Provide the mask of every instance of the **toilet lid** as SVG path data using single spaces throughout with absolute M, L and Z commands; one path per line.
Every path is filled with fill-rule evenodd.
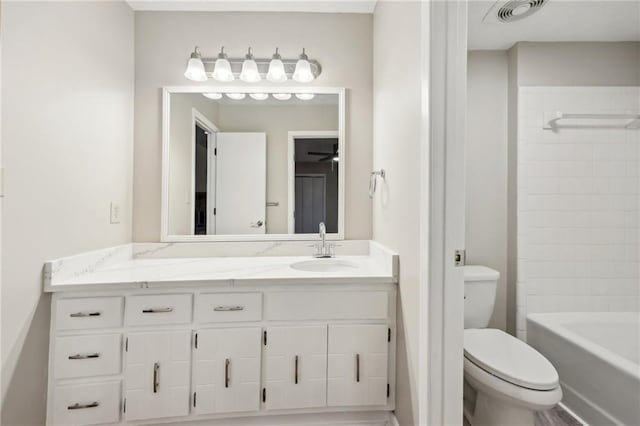
M 556 388 L 559 380 L 557 372 L 551 363 L 541 354 L 533 348 L 522 341 L 500 330 L 494 329 L 465 329 L 464 334 L 464 353 L 466 358 L 485 371 L 515 385 L 536 390 L 550 390 Z

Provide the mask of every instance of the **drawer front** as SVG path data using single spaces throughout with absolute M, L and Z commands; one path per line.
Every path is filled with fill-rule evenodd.
M 121 370 L 122 339 L 120 334 L 113 334 L 57 337 L 55 341 L 54 377 L 58 379 L 65 378 L 73 378 L 119 374 Z
M 55 388 L 53 396 L 52 423 L 61 426 L 102 424 L 120 422 L 121 382 L 110 382 L 108 383 L 61 386 Z
M 226 322 L 259 321 L 262 319 L 262 293 L 228 293 L 226 294 L 202 294 L 197 297 L 196 306 L 196 320 L 202 323 L 213 322 Z
M 191 322 L 192 314 L 192 294 L 168 294 L 166 295 L 154 295 L 132 296 L 127 299 L 126 308 L 127 324 L 131 326 L 164 325 L 167 324 L 187 324 Z
M 311 291 L 307 292 L 281 292 L 265 294 L 265 320 L 292 320 L 365 319 L 380 320 L 387 319 L 389 314 L 389 293 L 385 291 Z
M 56 330 L 62 330 L 109 328 L 119 327 L 122 325 L 123 297 L 97 297 L 95 298 L 81 298 L 59 299 L 56 304 Z

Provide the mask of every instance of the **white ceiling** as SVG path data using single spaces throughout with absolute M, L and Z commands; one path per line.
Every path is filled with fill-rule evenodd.
M 278 0 L 203 0 L 126 0 L 133 10 L 146 11 L 203 11 L 226 12 L 299 12 L 322 13 L 373 13 L 377 0 Z
M 581 0 L 551 0 L 538 12 L 523 20 L 510 23 L 482 22 L 486 13 L 494 4 L 496 0 L 470 0 L 468 13 L 469 23 L 468 46 L 470 50 L 493 49 L 507 49 L 519 41 L 640 41 L 640 0 Z

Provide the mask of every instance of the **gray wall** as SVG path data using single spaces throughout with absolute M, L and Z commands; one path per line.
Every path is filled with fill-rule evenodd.
M 48 350 L 50 297 L 42 293 L 42 267 L 46 260 L 125 243 L 131 241 L 133 122 L 134 13 L 123 2 L 4 2 L 2 6 L 2 145 L 6 196 L 3 201 L 2 268 L 2 425 L 44 425 Z M 112 225 L 109 216 L 111 200 L 121 205 L 121 223 Z
M 516 313 L 517 248 L 516 188 L 517 168 L 517 87 L 529 86 L 640 86 L 640 42 L 520 42 L 506 52 L 506 62 L 502 53 L 494 51 L 475 51 L 469 53 L 469 88 L 467 174 L 467 246 L 470 264 L 484 262 L 490 265 L 499 265 L 498 260 L 503 261 L 506 253 L 506 299 L 503 281 L 499 285 L 492 326 L 500 326 L 502 318 L 506 316 L 506 330 L 515 335 Z M 502 203 L 506 198 L 506 224 L 507 240 L 492 232 L 504 232 L 504 207 L 497 208 L 494 217 L 488 216 L 490 206 L 479 206 L 482 199 Z M 506 124 L 507 142 L 503 140 L 505 108 L 500 102 L 506 102 Z M 478 251 L 484 244 L 494 252 L 480 255 Z M 489 159 L 496 159 L 493 170 L 486 169 Z M 504 78 L 507 85 L 506 98 L 503 92 L 505 88 L 498 77 Z M 506 186 L 502 182 L 505 164 L 506 160 Z M 496 123 L 495 127 L 490 127 L 487 123 Z
M 258 57 L 270 56 L 277 45 L 285 58 L 296 57 L 305 46 L 311 58 L 319 59 L 324 71 L 311 85 L 316 86 L 338 86 L 347 88 L 346 134 L 347 154 L 346 177 L 345 236 L 349 239 L 371 239 L 371 205 L 367 195 L 368 176 L 372 162 L 372 16 L 367 14 L 240 13 L 141 12 L 136 15 L 135 165 L 134 188 L 134 241 L 158 241 L 160 236 L 161 157 L 161 87 L 169 85 L 215 85 L 217 82 L 197 83 L 185 79 L 183 75 L 187 59 L 195 44 L 199 45 L 205 56 L 214 56 L 223 45 L 231 56 L 241 56 L 250 45 Z M 245 85 L 236 80 L 232 85 Z M 290 82 L 293 87 L 300 85 Z
M 508 57 L 506 51 L 475 51 L 468 54 L 468 88 L 467 139 L 465 147 L 466 167 L 465 171 L 466 197 L 466 238 L 467 264 L 476 264 L 488 266 L 499 271 L 500 275 L 496 296 L 494 312 L 489 327 L 506 330 L 507 258 L 507 127 Z

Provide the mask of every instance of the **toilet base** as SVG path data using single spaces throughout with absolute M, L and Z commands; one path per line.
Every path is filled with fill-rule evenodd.
M 529 409 L 513 405 L 499 399 L 493 398 L 481 392 L 476 394 L 475 402 L 475 406 L 471 414 L 469 410 L 465 409 L 465 416 L 472 426 L 535 426 L 535 412 Z

